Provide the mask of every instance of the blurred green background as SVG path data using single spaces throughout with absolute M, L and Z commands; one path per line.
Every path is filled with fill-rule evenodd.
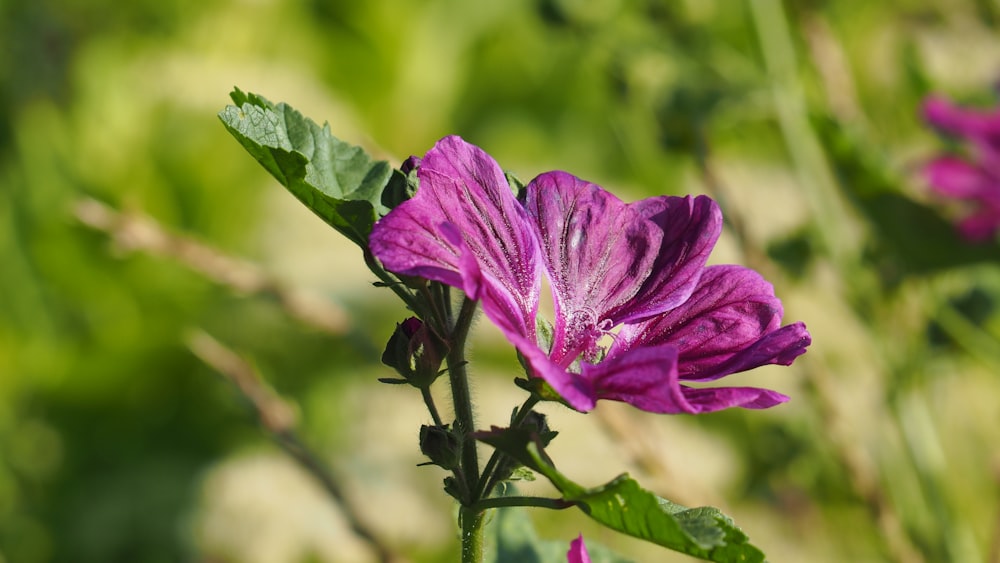
M 216 119 L 233 85 L 290 104 L 318 121 L 329 120 L 334 134 L 396 163 L 453 132 L 482 147 L 524 180 L 548 169 L 566 169 L 630 200 L 654 194 L 711 193 L 731 220 L 712 261 L 744 263 L 763 270 L 786 305 L 786 321 L 805 320 L 815 344 L 792 368 L 765 369 L 731 378 L 741 384 L 769 386 L 793 396 L 792 403 L 766 412 L 726 412 L 696 417 L 656 417 L 604 404 L 587 417 L 549 406 L 559 436 L 551 453 L 565 474 L 594 486 L 626 470 L 663 497 L 724 508 L 773 561 L 998 561 L 1000 455 L 1000 322 L 994 306 L 1000 293 L 996 243 L 971 247 L 955 237 L 946 220 L 954 210 L 928 197 L 918 166 L 945 146 L 918 118 L 919 101 L 936 90 L 970 103 L 991 103 L 1000 73 L 1000 4 L 989 0 L 895 1 L 515 0 L 509 2 L 274 0 L 3 0 L 0 4 L 0 494 L 0 562 L 346 562 L 374 560 L 314 482 L 270 441 L 240 393 L 191 352 L 188 335 L 201 329 L 246 357 L 295 408 L 303 438 L 338 473 L 367 523 L 411 561 L 457 560 L 452 511 L 435 468 L 418 467 L 417 427 L 429 420 L 413 390 L 377 384 L 390 373 L 377 362 L 383 343 L 405 312 L 372 285 L 359 252 L 314 218 L 245 154 Z M 322 296 L 344 318 L 343 330 L 324 331 L 294 318 L 273 291 L 238 290 L 192 270 L 156 229 L 119 237 L 87 226 L 78 218 L 80 202 L 95 200 L 130 215 L 149 215 L 165 230 L 252 261 L 284 286 Z M 517 363 L 486 323 L 481 323 L 472 360 L 482 425 L 501 424 L 523 396 L 511 383 Z M 566 543 L 581 532 L 638 560 L 689 560 L 597 529 L 577 512 L 533 514 L 541 536 Z

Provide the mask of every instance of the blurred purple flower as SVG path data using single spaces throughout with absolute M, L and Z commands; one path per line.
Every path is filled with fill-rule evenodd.
M 591 561 L 581 534 L 575 539 L 571 541 L 570 548 L 567 554 L 567 563 L 590 563 Z
M 930 161 L 924 168 L 924 174 L 934 191 L 943 196 L 967 202 L 972 210 L 958 221 L 957 228 L 966 239 L 973 241 L 984 241 L 993 238 L 1000 229 L 1000 110 L 972 110 L 959 108 L 943 97 L 931 96 L 923 103 L 923 114 L 928 123 L 942 132 L 963 140 L 969 145 L 970 156 L 965 158 L 949 155 L 941 156 Z
M 543 378 L 573 409 L 590 411 L 598 399 L 618 400 L 657 413 L 704 413 L 732 407 L 767 408 L 789 399 L 775 391 L 745 387 L 688 387 L 681 382 L 705 382 L 766 364 L 789 365 L 812 342 L 802 322 L 781 327 L 782 307 L 770 284 L 755 272 L 739 266 L 705 266 L 723 224 L 717 204 L 707 197 L 655 197 L 628 204 L 596 185 L 559 171 L 544 173 L 530 182 L 518 200 L 497 163 L 481 149 L 453 136 L 442 139 L 420 162 L 418 193 L 375 224 L 370 240 L 371 250 L 391 272 L 431 279 L 462 289 L 470 298 L 480 300 L 484 311 L 526 359 L 534 376 Z M 543 272 L 548 279 L 555 304 L 555 322 L 549 343 L 537 319 Z

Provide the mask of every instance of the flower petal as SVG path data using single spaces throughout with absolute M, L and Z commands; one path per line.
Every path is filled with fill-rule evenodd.
M 614 325 L 613 312 L 628 307 L 652 268 L 662 235 L 657 227 L 615 196 L 600 187 L 564 172 L 555 171 L 539 175 L 526 188 L 526 208 L 535 225 L 543 259 L 550 279 L 556 307 L 556 319 L 551 357 L 558 363 L 568 364 L 580 355 L 594 352 L 594 346 L 601 333 Z
M 582 375 L 593 387 L 598 398 L 625 402 L 645 411 L 659 413 L 685 413 L 694 414 L 698 412 L 684 397 L 683 389 L 679 384 L 677 368 L 678 349 L 670 343 L 658 346 L 640 347 L 614 356 L 610 355 L 598 364 L 583 364 Z
M 678 348 L 671 344 L 662 344 L 657 346 L 641 347 L 607 358 L 598 365 L 584 365 L 583 376 L 594 388 L 598 398 L 626 402 L 644 411 L 665 414 L 700 414 L 735 407 L 758 409 L 767 408 L 789 400 L 785 395 L 766 389 L 734 387 L 708 388 L 692 388 L 680 384 Z
M 625 325 L 608 354 L 610 358 L 641 346 L 654 346 L 668 343 L 677 347 L 679 352 L 678 368 L 680 380 L 709 381 L 734 373 L 767 364 L 789 365 L 812 341 L 802 322 L 780 328 L 782 305 L 773 294 L 773 287 L 754 271 L 737 266 L 713 266 L 705 269 L 695 290 L 688 301 L 668 313 L 637 324 Z
M 1000 197 L 1000 179 L 994 180 L 980 168 L 960 159 L 952 157 L 938 157 L 925 165 L 923 172 L 928 181 L 935 191 L 944 196 L 960 199 L 975 199 L 987 196 Z
M 947 133 L 960 136 L 985 140 L 1000 140 L 1000 111 L 994 110 L 985 110 L 965 109 L 957 106 L 947 99 L 941 96 L 930 96 L 925 100 L 922 110 L 925 118 L 929 124 Z
M 717 204 L 706 196 L 690 197 L 662 196 L 643 200 L 632 204 L 642 216 L 656 224 L 663 233 L 662 241 L 650 275 L 627 307 L 616 312 L 616 322 L 634 322 L 673 309 L 687 300 L 697 284 L 706 262 L 722 230 L 722 216 Z
M 505 335 L 515 346 L 530 366 L 532 371 L 531 376 L 542 378 L 574 409 L 581 412 L 588 412 L 594 408 L 597 398 L 590 384 L 578 374 L 569 371 L 552 360 L 547 353 L 540 349 L 537 344 L 525 337 L 505 331 Z
M 458 287 L 474 299 L 482 297 L 481 290 L 487 285 L 489 299 L 493 300 L 488 310 L 502 314 L 512 328 L 525 335 L 533 335 L 541 280 L 538 250 L 532 229 L 523 208 L 514 196 L 500 167 L 486 152 L 454 135 L 440 140 L 420 162 L 418 170 L 420 185 L 414 197 L 401 204 L 376 224 L 370 238 L 370 249 L 388 270 L 401 274 L 421 277 Z
M 735 387 L 697 388 L 683 387 L 685 396 L 689 403 L 701 413 L 706 413 L 736 407 L 751 409 L 766 409 L 788 401 L 789 397 L 783 394 L 770 390 L 751 387 Z
M 567 554 L 567 563 L 592 563 L 584 543 L 582 533 L 577 538 L 571 541 L 570 548 Z

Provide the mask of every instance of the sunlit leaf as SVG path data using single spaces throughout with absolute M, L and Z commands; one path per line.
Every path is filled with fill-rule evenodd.
M 284 103 L 274 104 L 260 96 L 235 89 L 230 95 L 235 105 L 228 106 L 218 115 L 227 129 L 262 166 L 303 203 L 326 222 L 360 246 L 366 247 L 374 221 L 389 211 L 383 203 L 383 194 L 392 180 L 393 186 L 405 185 L 405 177 L 384 161 L 375 161 L 361 148 L 344 142 L 331 135 L 328 123 L 321 127 Z M 401 198 L 393 195 L 393 202 Z
M 548 478 L 562 494 L 564 500 L 574 502 L 584 513 L 605 526 L 631 536 L 646 540 L 676 551 L 719 563 L 764 561 L 763 553 L 748 542 L 747 536 L 726 516 L 716 508 L 704 507 L 689 509 L 662 498 L 643 488 L 625 473 L 605 485 L 594 488 L 586 488 L 575 483 L 559 472 L 543 450 L 537 436 L 526 430 L 495 429 L 491 431 L 479 433 L 477 438 L 516 459 L 526 466 Z

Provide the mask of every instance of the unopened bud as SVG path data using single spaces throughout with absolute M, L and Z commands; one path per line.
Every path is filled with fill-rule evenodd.
M 410 156 L 402 163 L 400 167 L 400 171 L 404 174 L 408 175 L 412 172 L 417 170 L 421 163 L 421 158 L 417 156 Z
M 398 324 L 387 344 L 382 356 L 382 363 L 396 370 L 409 384 L 419 388 L 426 388 L 439 376 L 442 359 L 441 344 L 420 320 L 413 316 Z
M 448 425 L 438 426 L 421 425 L 419 441 L 421 452 L 429 458 L 432 463 L 450 471 L 459 466 L 461 453 L 461 440 L 450 430 Z

